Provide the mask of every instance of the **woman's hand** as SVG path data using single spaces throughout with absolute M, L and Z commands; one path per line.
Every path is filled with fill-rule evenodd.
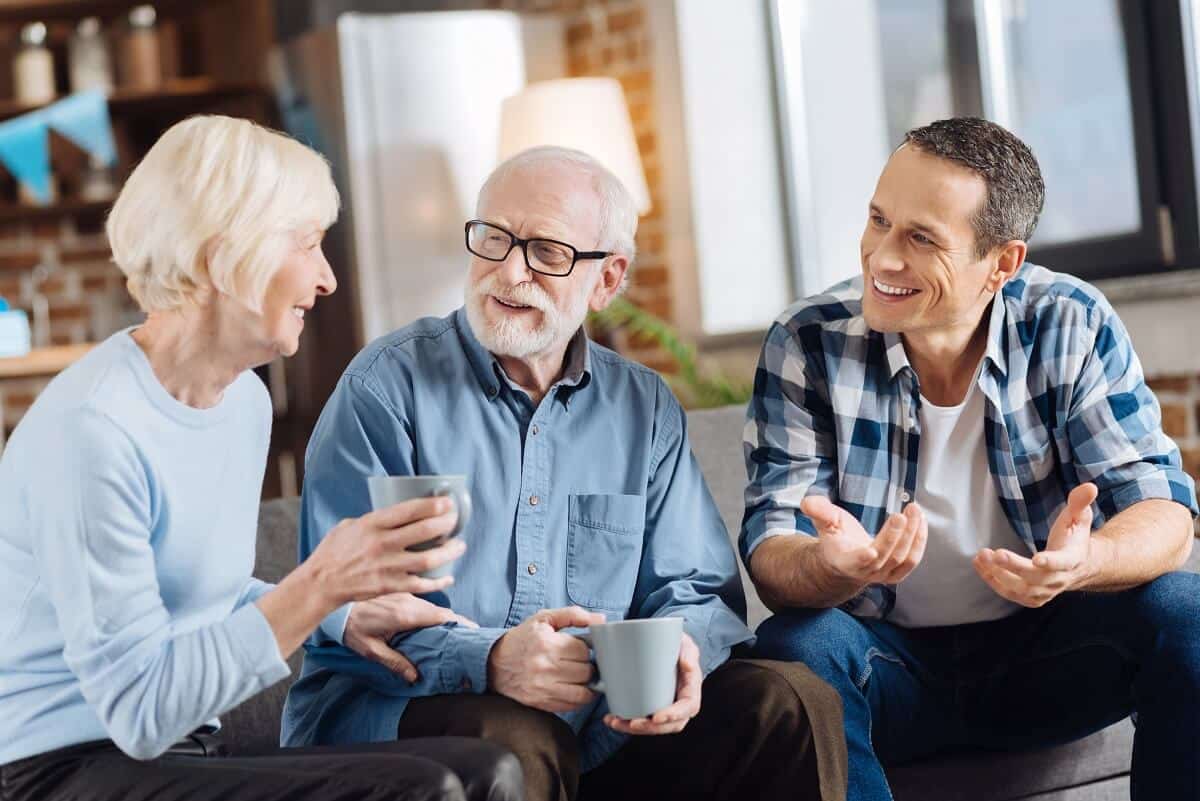
M 335 607 L 351 601 L 362 601 L 394 593 L 424 594 L 441 590 L 453 583 L 453 577 L 427 578 L 416 575 L 459 558 L 466 551 L 462 538 L 454 538 L 435 548 L 418 552 L 407 551 L 410 546 L 447 535 L 454 527 L 456 519 L 452 501 L 444 496 L 409 500 L 351 519 L 343 520 L 327 534 L 304 565 L 314 573 L 317 583 L 329 596 Z
M 338 524 L 324 538 L 309 558 L 256 602 L 276 636 L 281 656 L 288 657 L 327 615 L 349 601 L 365 601 L 395 593 L 431 593 L 453 584 L 452 576 L 430 579 L 417 575 L 458 558 L 466 550 L 462 538 L 454 538 L 437 547 L 418 552 L 406 551 L 409 546 L 447 535 L 456 524 L 452 501 L 444 496 L 406 501 Z
M 403 654 L 391 648 L 389 642 L 397 633 L 453 622 L 472 628 L 479 628 L 475 622 L 452 611 L 407 593 L 395 593 L 354 604 L 348 617 L 343 638 L 345 645 L 366 658 L 379 663 L 413 683 L 419 679 L 419 673 L 415 665 Z

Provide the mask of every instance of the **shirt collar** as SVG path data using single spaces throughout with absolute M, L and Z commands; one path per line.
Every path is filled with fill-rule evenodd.
M 990 360 L 1001 373 L 1007 375 L 1007 365 L 1002 344 L 1006 314 L 1006 307 L 1001 293 L 997 294 L 991 304 L 986 347 L 984 361 Z M 904 368 L 911 368 L 900 334 L 893 332 L 884 332 L 883 340 L 890 376 L 893 380 Z
M 511 383 L 498 361 L 478 340 L 471 328 L 464 308 L 459 308 L 455 313 L 454 320 L 462 344 L 481 388 L 490 400 L 494 400 L 499 394 L 502 385 Z M 589 342 L 582 325 L 568 343 L 564 360 L 564 371 L 556 386 L 560 388 L 567 387 L 573 392 L 587 386 L 591 379 L 591 356 Z

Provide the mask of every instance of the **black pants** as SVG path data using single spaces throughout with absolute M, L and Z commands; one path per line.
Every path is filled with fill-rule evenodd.
M 339 747 L 284 749 L 264 756 L 219 758 L 167 755 L 151 761 L 135 761 L 107 741 L 80 744 L 0 766 L 0 799 L 8 801 L 288 801 L 515 801 L 524 798 L 519 762 L 509 752 L 481 740 L 446 737 Z
M 844 801 L 847 779 L 841 703 L 836 692 L 802 665 L 768 661 L 735 659 L 720 667 L 704 680 L 701 711 L 680 734 L 634 737 L 605 764 L 581 776 L 577 737 L 562 719 L 497 695 L 450 695 L 412 699 L 401 719 L 398 733 L 403 743 L 410 738 L 445 734 L 485 738 L 513 751 L 524 769 L 527 801 L 809 801 Z

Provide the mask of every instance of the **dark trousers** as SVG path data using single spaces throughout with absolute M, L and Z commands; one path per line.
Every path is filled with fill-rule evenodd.
M 998 621 L 950 627 L 906 629 L 880 621 L 856 619 L 839 610 L 792 611 L 772 617 L 759 626 L 756 654 L 803 661 L 842 694 L 851 774 L 850 801 L 884 801 L 891 797 L 883 767 L 962 747 L 1015 750 L 1073 741 L 1135 713 L 1136 730 L 1132 759 L 1132 796 L 1135 801 L 1200 801 L 1200 575 L 1171 572 L 1137 589 L 1111 593 L 1066 593 L 1039 609 L 1026 609 Z
M 525 778 L 528 801 L 674 799 L 787 799 L 791 801 L 843 801 L 847 779 L 846 754 L 841 725 L 841 706 L 835 691 L 802 666 L 762 660 L 732 660 L 714 671 L 703 684 L 701 712 L 677 735 L 632 737 L 612 759 L 581 777 L 577 736 L 560 718 L 500 696 L 437 696 L 411 700 L 400 722 L 400 738 L 450 734 L 485 738 L 514 752 L 520 760 Z
M 339 747 L 284 749 L 264 756 L 219 758 L 168 755 L 149 761 L 132 760 L 108 740 L 77 745 L 0 766 L 0 798 L 4 801 L 241 801 L 464 801 L 521 801 L 523 795 L 519 765 L 512 755 L 484 741 L 461 738 L 431 738 L 418 740 Z

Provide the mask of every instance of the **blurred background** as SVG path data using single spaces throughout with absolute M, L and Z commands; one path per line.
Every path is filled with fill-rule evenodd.
M 423 315 L 445 315 L 461 303 L 467 264 L 461 233 L 480 183 L 500 159 L 529 145 L 551 142 L 587 149 L 615 170 L 640 202 L 639 255 L 626 297 L 590 323 L 593 336 L 664 373 L 689 407 L 745 402 L 764 329 L 791 301 L 859 273 L 858 244 L 868 199 L 887 156 L 908 129 L 949 115 L 980 115 L 1007 126 L 1032 146 L 1047 180 L 1047 204 L 1029 259 L 1100 285 L 1123 318 L 1163 406 L 1164 428 L 1182 447 L 1186 469 L 1200 478 L 1200 61 L 1200 0 L 348 0 L 165 0 L 149 5 L 121 0 L 0 0 L 0 370 L 0 445 L 45 384 L 100 339 L 139 321 L 103 239 L 103 218 L 124 177 L 164 129 L 194 113 L 241 115 L 287 131 L 329 157 L 346 207 L 326 246 L 342 288 L 308 316 L 300 355 L 262 368 L 277 413 L 265 497 L 297 493 L 308 434 L 343 367 L 366 342 Z

